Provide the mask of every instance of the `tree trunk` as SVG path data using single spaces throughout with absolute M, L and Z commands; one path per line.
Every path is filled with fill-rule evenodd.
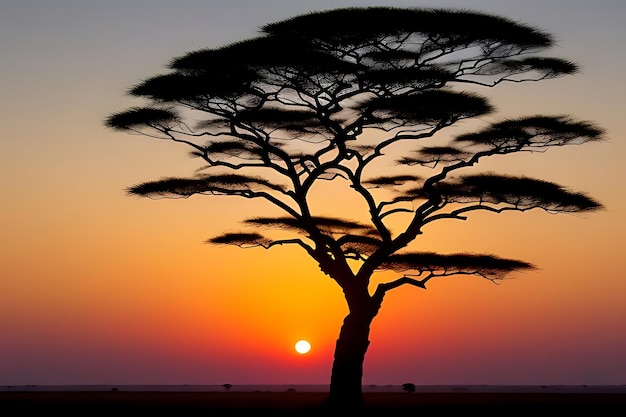
M 374 316 L 370 314 L 356 314 L 352 311 L 344 320 L 336 345 L 332 370 L 328 402 L 331 407 L 358 408 L 363 406 L 362 387 L 363 363 L 369 344 L 370 325 Z

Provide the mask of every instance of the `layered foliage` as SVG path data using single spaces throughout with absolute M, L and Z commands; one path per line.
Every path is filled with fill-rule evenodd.
M 533 268 L 529 263 L 487 255 L 415 253 L 408 248 L 428 223 L 441 219 L 465 219 L 468 212 L 542 209 L 553 213 L 595 211 L 602 206 L 592 198 L 547 181 L 488 172 L 479 174 L 463 172 L 486 157 L 521 152 L 544 152 L 550 148 L 601 140 L 603 131 L 592 123 L 561 116 L 530 116 L 496 122 L 477 131 L 450 138 L 440 132 L 458 122 L 492 113 L 494 109 L 487 99 L 462 87 L 493 87 L 500 84 L 540 81 L 577 72 L 575 63 L 539 54 L 554 43 L 549 33 L 503 18 L 465 11 L 371 7 L 314 12 L 264 26 L 259 37 L 212 49 L 193 51 L 171 61 L 167 73 L 145 79 L 128 92 L 133 96 L 144 98 L 148 104 L 111 115 L 106 122 L 110 128 L 136 132 L 189 146 L 192 156 L 203 160 L 204 168 L 192 178 L 165 178 L 132 186 L 128 193 L 151 197 L 187 197 L 198 194 L 229 195 L 266 200 L 283 212 L 277 218 L 248 218 L 256 232 L 229 233 L 209 239 L 211 243 L 266 247 L 289 244 L 299 245 L 344 289 L 358 281 L 366 289 L 373 272 L 385 270 L 397 271 L 398 278 L 378 286 L 373 297 L 404 284 L 422 287 L 433 277 L 466 274 L 498 281 L 511 271 Z M 367 211 L 349 219 L 323 217 L 313 213 L 310 197 L 312 188 L 323 181 L 336 181 L 362 200 Z M 260 232 L 264 228 L 291 232 L 291 237 L 279 239 Z M 399 233 L 392 230 L 401 216 L 404 227 Z M 380 174 L 381 161 L 386 164 L 385 175 Z M 393 157 L 395 148 L 401 149 L 401 156 Z

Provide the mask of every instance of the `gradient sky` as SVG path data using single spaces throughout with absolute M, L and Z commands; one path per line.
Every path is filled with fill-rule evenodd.
M 481 279 L 454 278 L 433 282 L 427 291 L 409 287 L 390 293 L 372 327 L 371 344 L 365 363 L 364 384 L 626 384 L 626 283 L 623 262 L 626 233 L 625 136 L 626 3 L 622 0 L 394 1 L 204 0 L 68 1 L 1 0 L 0 5 L 0 115 L 0 182 L 3 196 L 0 211 L 0 385 L 51 384 L 328 384 L 334 344 L 346 310 L 341 291 L 300 251 L 293 247 L 273 250 L 212 247 L 202 241 L 222 231 L 237 230 L 240 220 L 267 209 L 263 205 L 233 198 L 196 197 L 185 200 L 155 200 L 127 197 L 125 187 L 164 176 L 190 175 L 198 165 L 186 157 L 186 148 L 105 129 L 103 121 L 109 114 L 139 104 L 124 94 L 127 88 L 144 78 L 161 72 L 171 58 L 198 48 L 213 47 L 255 36 L 258 26 L 315 9 L 366 5 L 463 7 L 516 19 L 553 33 L 558 42 L 551 54 L 580 63 L 581 74 L 539 83 L 508 86 L 485 91 L 503 115 L 564 114 L 595 122 L 607 130 L 607 142 L 552 150 L 540 155 L 513 156 L 483 166 L 512 174 L 536 176 L 592 195 L 607 207 L 603 212 L 581 215 L 551 215 L 541 212 L 470 216 L 469 221 L 433 226 L 423 237 L 428 249 L 449 252 L 468 250 L 521 259 L 537 265 L 539 270 L 513 276 L 498 286 Z M 314 345 L 309 355 L 297 356 L 292 345 L 302 337 Z

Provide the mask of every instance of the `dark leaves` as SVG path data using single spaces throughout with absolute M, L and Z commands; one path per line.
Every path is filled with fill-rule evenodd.
M 262 29 L 267 33 L 306 38 L 314 37 L 332 44 L 349 45 L 364 43 L 373 38 L 410 33 L 419 33 L 428 36 L 438 36 L 442 41 L 446 40 L 451 44 L 462 42 L 466 43 L 486 40 L 524 46 L 546 47 L 553 43 L 549 35 L 536 29 L 505 18 L 480 13 L 458 10 L 381 7 L 371 7 L 363 8 L 353 7 L 316 12 L 312 12 L 263 26 Z
M 217 49 L 207 49 L 191 52 L 172 61 L 171 68 L 176 70 L 202 74 L 206 72 L 227 74 L 232 71 L 236 73 L 271 68 L 296 68 L 308 73 L 334 73 L 353 70 L 354 65 L 316 49 L 309 41 L 292 37 L 264 36 L 233 43 Z
M 397 162 L 407 165 L 422 164 L 426 165 L 431 164 L 436 164 L 442 162 L 455 162 L 467 157 L 471 154 L 456 148 L 448 146 L 433 146 L 429 147 L 424 147 L 418 151 L 416 151 L 414 156 L 403 157 Z
M 113 114 L 106 119 L 105 125 L 111 128 L 119 130 L 125 130 L 140 126 L 147 126 L 171 122 L 177 120 L 177 114 L 171 110 L 146 107 L 136 107 L 117 113 Z
M 523 118 L 506 120 L 492 125 L 482 131 L 461 135 L 456 138 L 455 142 L 479 145 L 487 145 L 494 148 L 513 151 L 526 150 L 551 146 L 561 146 L 602 140 L 604 131 L 592 123 L 584 121 L 577 121 L 565 116 L 533 116 Z
M 361 109 L 368 118 L 375 122 L 383 122 L 395 119 L 401 120 L 406 123 L 447 122 L 486 114 L 493 110 L 485 98 L 469 93 L 459 93 L 448 91 L 434 90 L 413 94 L 375 99 L 363 104 Z
M 397 175 L 393 176 L 385 176 L 375 177 L 361 182 L 365 185 L 370 185 L 378 187 L 388 186 L 395 185 L 401 185 L 407 182 L 419 181 L 420 177 L 413 176 L 409 175 Z
M 193 51 L 171 61 L 170 73 L 145 79 L 128 92 L 152 103 L 109 116 L 105 124 L 116 129 L 154 128 L 141 133 L 187 145 L 208 164 L 201 172 L 227 172 L 231 174 L 178 178 L 172 177 L 138 184 L 127 189 L 131 195 L 187 197 L 196 194 L 219 194 L 264 199 L 293 217 L 258 217 L 245 221 L 255 229 L 252 233 L 226 233 L 208 240 L 215 244 L 270 247 L 285 244 L 299 244 L 315 257 L 322 269 L 343 285 L 346 259 L 364 261 L 365 268 L 354 276 L 366 285 L 374 269 L 427 273 L 422 281 L 406 276 L 389 284 L 382 292 L 408 282 L 422 287 L 433 275 L 474 274 L 492 279 L 516 270 L 533 269 L 530 263 L 487 255 L 418 253 L 388 254 L 408 246 L 428 222 L 445 218 L 462 218 L 469 210 L 518 211 L 539 208 L 553 212 L 595 211 L 603 207 L 596 200 L 553 183 L 529 178 L 484 174 L 454 178 L 455 170 L 468 167 L 488 156 L 601 140 L 603 131 L 592 124 L 563 117 L 536 116 L 498 122 L 478 132 L 459 136 L 451 143 L 433 144 L 440 130 L 460 120 L 488 114 L 494 109 L 484 97 L 447 88 L 450 84 L 474 83 L 492 88 L 504 81 L 535 81 L 577 72 L 577 65 L 562 59 L 530 56 L 553 43 L 550 35 L 510 19 L 462 10 L 379 7 L 356 7 L 309 13 L 263 26 L 264 35 L 218 48 Z M 340 176 L 365 200 L 373 226 L 335 217 L 309 217 L 309 192 L 319 180 L 330 179 Z M 446 165 L 428 178 L 380 171 L 367 181 L 361 181 L 367 169 L 392 153 L 391 145 L 428 138 L 427 147 L 412 146 L 399 162 L 405 165 Z M 307 236 L 308 240 L 291 239 L 270 240 L 256 232 L 265 227 Z M 405 231 L 392 232 L 386 220 L 395 215 L 413 216 Z M 253 175 L 239 175 L 234 173 L 264 173 L 290 188 Z M 370 187 L 389 189 L 388 200 Z M 166 103 L 177 108 L 179 112 L 161 107 Z M 400 204 L 420 199 L 420 204 Z
M 248 91 L 250 83 L 258 78 L 253 72 L 228 73 L 213 71 L 209 73 L 193 74 L 174 73 L 155 76 L 147 79 L 131 89 L 128 93 L 134 96 L 147 97 L 154 100 L 168 102 L 172 101 L 197 99 L 203 97 L 223 96 L 228 97 L 236 97 Z
M 303 219 L 296 219 L 289 217 L 279 217 L 273 218 L 259 217 L 259 218 L 246 219 L 246 223 L 262 226 L 273 227 L 284 229 L 288 229 L 303 232 L 308 230 L 313 227 L 327 233 L 347 233 L 351 231 L 361 231 L 365 233 L 372 231 L 370 227 L 357 222 L 335 218 L 327 217 L 313 217 L 310 223 Z
M 346 235 L 341 237 L 337 240 L 343 252 L 349 254 L 355 254 L 358 256 L 369 256 L 381 247 L 383 243 L 380 239 L 368 236 L 352 235 Z
M 493 75 L 503 73 L 510 73 L 514 74 L 534 71 L 542 74 L 542 77 L 549 78 L 565 75 L 570 75 L 578 72 L 578 66 L 570 61 L 556 58 L 538 57 L 527 57 L 529 58 L 514 60 L 495 60 L 481 66 L 474 73 L 478 75 Z
M 495 275 L 500 276 L 507 273 L 515 271 L 532 269 L 536 268 L 531 264 L 523 261 L 502 258 L 491 255 L 459 253 L 461 254 L 442 254 L 425 252 L 410 253 L 398 254 L 389 256 L 386 261 L 381 264 L 381 269 L 389 269 L 398 272 L 412 271 L 423 272 L 431 272 L 442 271 L 452 273 L 458 272 L 469 273 L 474 273 L 482 275 Z
M 270 241 L 261 235 L 257 233 L 227 233 L 222 235 L 211 238 L 205 242 L 208 243 L 226 245 L 249 246 L 266 246 Z
M 573 212 L 594 211 L 603 208 L 600 203 L 582 193 L 572 192 L 557 184 L 551 182 L 525 177 L 502 176 L 490 174 L 465 176 L 456 181 L 441 182 L 435 185 L 434 189 L 450 202 L 467 203 L 477 203 L 508 204 L 520 209 L 541 208 L 549 211 L 562 212 Z
M 215 175 L 195 178 L 166 178 L 155 181 L 141 183 L 128 188 L 128 194 L 150 197 L 163 196 L 172 196 L 187 197 L 196 194 L 212 193 L 217 194 L 242 194 L 250 191 L 255 187 L 265 187 L 275 189 L 280 187 L 262 178 L 249 176 L 237 175 Z
M 410 86 L 417 89 L 424 89 L 434 87 L 441 87 L 447 82 L 453 79 L 453 75 L 443 68 L 434 68 L 414 67 L 398 68 L 387 64 L 378 69 L 372 69 L 364 71 L 360 78 L 370 84 L 378 84 L 386 86 L 386 88 L 394 87 L 398 88 L 403 87 L 405 88 Z M 376 53 L 376 57 L 381 59 L 386 56 Z

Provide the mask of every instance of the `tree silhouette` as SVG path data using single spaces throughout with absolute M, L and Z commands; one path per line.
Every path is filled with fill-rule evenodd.
M 416 385 L 412 383 L 406 383 L 402 384 L 402 389 L 408 393 L 414 393 L 416 390 Z
M 256 232 L 227 233 L 208 239 L 208 243 L 267 248 L 296 244 L 318 263 L 320 270 L 334 280 L 344 294 L 348 310 L 337 340 L 330 383 L 329 404 L 356 406 L 362 404 L 362 373 L 371 324 L 389 291 L 406 285 L 425 289 L 429 280 L 458 275 L 474 276 L 497 282 L 511 272 L 534 269 L 532 263 L 485 254 L 420 252 L 410 249 L 430 222 L 447 219 L 465 220 L 472 211 L 499 212 L 541 209 L 551 213 L 592 212 L 602 205 L 588 196 L 539 179 L 475 171 L 475 165 L 484 158 L 522 152 L 544 152 L 550 148 L 602 140 L 603 131 L 592 123 L 565 116 L 533 115 L 487 123 L 473 131 L 451 138 L 444 129 L 464 120 L 490 114 L 494 110 L 486 98 L 467 89 L 478 90 L 506 83 L 538 82 L 578 72 L 575 63 L 538 54 L 554 44 L 550 34 L 507 18 L 463 10 L 366 7 L 312 12 L 262 26 L 260 36 L 217 48 L 192 51 L 170 61 L 168 72 L 145 79 L 128 91 L 131 96 L 144 98 L 148 104 L 109 115 L 106 126 L 184 144 L 204 165 L 190 178 L 167 177 L 129 187 L 129 194 L 150 197 L 188 197 L 197 194 L 231 196 L 264 200 L 279 210 L 277 217 L 253 217 L 245 220 Z M 354 207 L 354 219 L 323 216 L 311 206 L 311 190 L 329 183 L 342 185 L 364 204 Z M 394 271 L 395 277 L 370 289 L 371 278 L 380 271 Z M 290 235 L 276 237 L 276 228 Z

